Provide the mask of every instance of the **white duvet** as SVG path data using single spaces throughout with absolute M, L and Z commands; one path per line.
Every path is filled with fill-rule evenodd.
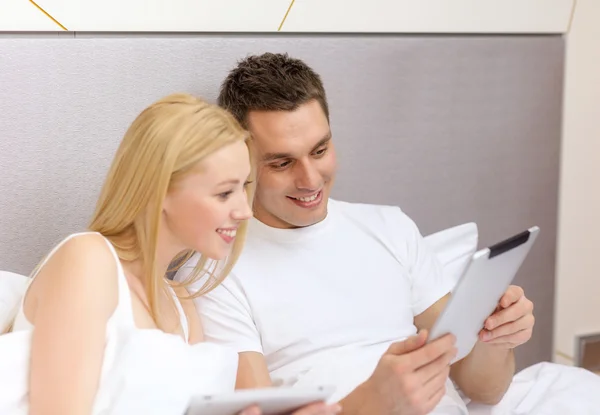
M 166 334 L 158 330 L 119 329 L 109 331 L 99 389 L 94 404 L 92 415 L 182 415 L 186 410 L 192 396 L 196 394 L 214 394 L 230 392 L 234 390 L 237 367 L 237 352 L 207 342 L 189 346 L 178 336 Z M 19 331 L 0 336 L 0 414 L 28 415 L 28 387 L 29 355 L 32 331 Z M 69 399 L 69 393 L 65 392 L 64 399 Z
M 433 413 L 437 415 L 457 415 L 461 414 L 482 415 L 600 415 L 600 376 L 581 368 L 543 362 L 524 369 L 515 375 L 507 393 L 498 405 L 490 406 L 473 403 L 461 397 L 453 387 L 452 382 L 447 382 L 447 393 Z M 296 387 L 304 387 L 312 385 L 332 385 L 337 389 L 331 401 L 337 401 L 345 396 L 371 375 L 378 358 L 374 355 L 370 356 L 363 352 L 345 356 L 338 352 L 335 359 L 326 359 L 304 370 L 302 374 L 286 382 Z
M 539 363 L 516 374 L 506 395 L 498 405 L 488 406 L 471 403 L 467 406 L 469 414 L 477 415 L 600 415 L 600 376 L 580 368 L 572 367 L 550 363 Z
M 132 330 L 112 334 L 106 349 L 106 364 L 103 368 L 100 391 L 96 400 L 94 414 L 116 415 L 138 413 L 148 415 L 183 414 L 191 396 L 197 393 L 221 393 L 233 390 L 237 363 L 235 354 L 221 347 L 205 343 L 189 346 L 177 336 L 167 335 L 157 330 Z M 585 415 L 600 414 L 600 377 L 583 369 L 548 363 L 540 363 L 524 370 L 517 374 L 503 400 L 497 406 L 488 406 L 472 403 L 466 405 L 471 415 Z M 23 331 L 0 336 L 0 414 L 24 415 L 28 414 L 27 395 L 27 383 L 30 331 Z M 436 414 L 444 414 L 443 409 L 439 407 Z

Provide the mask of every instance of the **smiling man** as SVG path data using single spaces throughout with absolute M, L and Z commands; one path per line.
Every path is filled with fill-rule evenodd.
M 242 59 L 223 82 L 218 103 L 229 110 L 252 133 L 254 155 L 258 163 L 254 218 L 250 221 L 245 249 L 231 275 L 216 289 L 196 301 L 208 340 L 232 346 L 240 352 L 237 388 L 252 388 L 276 385 L 335 385 L 344 414 L 467 414 L 466 407 L 456 392 L 450 378 L 473 400 L 495 404 L 504 394 L 514 374 L 513 348 L 530 339 L 533 324 L 532 305 L 519 287 L 511 287 L 501 300 L 496 313 L 486 322 L 487 328 L 470 355 L 449 367 L 456 350 L 451 335 L 425 345 L 427 333 L 447 301 L 452 284 L 412 220 L 397 207 L 343 202 L 329 198 L 336 171 L 336 157 L 325 90 L 318 74 L 300 60 L 281 54 L 268 53 Z M 177 278 L 183 278 L 189 267 L 183 267 Z M 195 257 L 187 265 L 194 266 Z
M 255 139 L 255 147 L 259 162 L 258 172 L 261 185 L 257 188 L 254 207 L 255 216 L 265 225 L 280 229 L 310 226 L 323 220 L 327 214 L 328 201 L 336 167 L 335 153 L 327 118 L 316 100 L 288 113 L 269 111 L 256 111 L 249 115 L 248 123 L 256 127 L 253 132 Z

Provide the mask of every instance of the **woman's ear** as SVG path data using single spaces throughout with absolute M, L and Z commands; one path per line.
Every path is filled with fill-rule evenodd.
M 172 203 L 172 197 L 170 193 L 171 192 L 167 192 L 162 202 L 161 211 L 163 215 L 167 214 L 170 212 Z

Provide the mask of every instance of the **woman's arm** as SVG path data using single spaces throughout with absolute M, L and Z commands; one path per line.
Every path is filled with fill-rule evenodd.
M 29 317 L 34 325 L 32 344 L 30 374 L 30 415 L 46 414 L 77 415 L 90 414 L 97 389 L 104 352 L 107 320 L 115 310 L 118 300 L 117 270 L 115 260 L 106 243 L 99 235 L 90 234 L 78 236 L 66 242 L 47 262 L 32 284 L 33 298 L 28 298 L 32 305 Z

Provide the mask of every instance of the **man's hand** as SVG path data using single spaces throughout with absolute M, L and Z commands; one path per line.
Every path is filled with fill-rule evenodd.
M 528 341 L 531 337 L 535 320 L 533 314 L 533 303 L 526 297 L 522 288 L 517 286 L 510 286 L 506 292 L 500 300 L 495 312 L 487 319 L 484 325 L 484 329 L 479 333 L 479 338 L 483 343 L 492 344 L 508 349 L 512 349 Z
M 450 363 L 456 354 L 455 339 L 453 335 L 447 335 L 428 344 L 425 344 L 428 334 L 424 329 L 419 334 L 404 341 L 392 344 L 381 358 L 371 377 L 350 395 L 342 401 L 342 408 L 346 407 L 345 401 L 356 410 L 342 412 L 350 414 L 421 415 L 427 414 L 435 408 L 445 394 L 445 383 L 449 375 Z

